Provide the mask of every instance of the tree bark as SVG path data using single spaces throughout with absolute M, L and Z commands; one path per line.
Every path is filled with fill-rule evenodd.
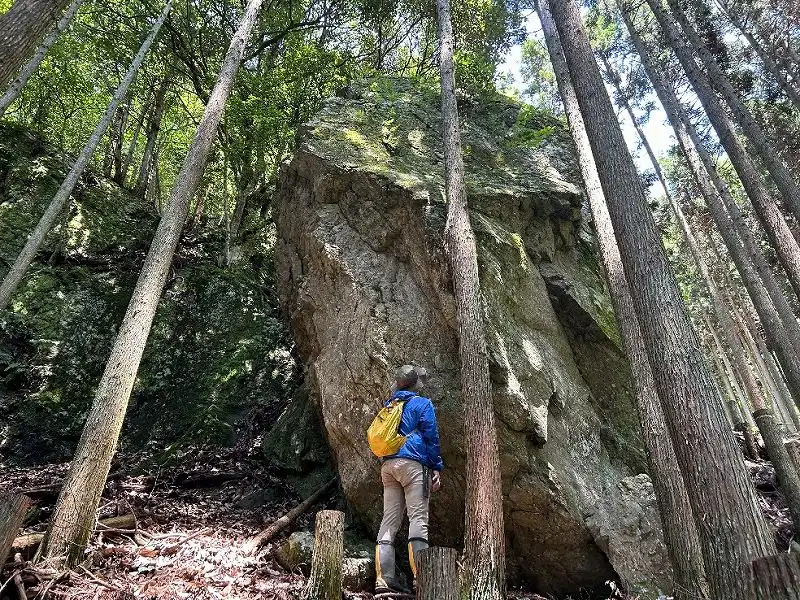
M 721 398 L 705 364 L 699 342 L 685 311 L 676 280 L 671 271 L 636 168 L 630 156 L 583 27 L 577 5 L 571 0 L 552 0 L 551 6 L 582 113 L 592 117 L 584 120 L 621 254 L 623 264 L 669 431 L 691 503 L 701 544 L 712 599 L 743 600 L 751 598 L 749 567 L 753 560 L 768 554 L 771 543 L 756 497 L 731 431 L 726 425 Z
M 23 494 L 10 494 L 0 496 L 0 570 L 1 570 L 11 550 L 14 541 L 24 520 L 27 510 L 30 505 L 30 501 L 28 497 Z
M 752 566 L 753 575 L 755 582 L 755 600 L 800 600 L 800 553 L 786 553 L 755 560 Z
M 594 222 L 602 264 L 605 272 L 626 352 L 631 362 L 637 390 L 636 400 L 648 457 L 648 465 L 662 519 L 666 544 L 674 570 L 676 598 L 708 598 L 708 586 L 706 582 L 700 545 L 689 500 L 670 438 L 661 433 L 666 430 L 666 424 L 625 274 L 585 127 L 557 31 L 547 1 L 539 0 L 536 7 L 570 129 L 578 151 L 579 164 L 585 185 Z
M 38 68 L 49 50 L 64 30 L 66 30 L 84 0 L 73 0 L 72 4 L 66 10 L 54 28 L 45 38 L 34 54 L 23 67 L 17 76 L 0 99 L 0 118 L 2 118 L 9 106 L 17 99 L 28 80 Z
M 317 513 L 316 519 L 315 538 L 311 570 L 309 578 L 303 594 L 304 600 L 341 600 L 342 594 L 342 577 L 344 521 L 344 514 L 339 511 L 324 510 Z
M 35 228 L 0 285 L 0 311 L 4 310 L 18 287 L 49 232 L 64 209 L 76 185 L 133 81 L 172 5 L 172 0 L 170 0 L 165 7 L 133 61 L 116 91 L 102 118 L 95 128 L 94 132 L 82 150 L 64 181 Z
M 800 246 L 789 228 L 783 215 L 762 181 L 758 169 L 737 137 L 727 113 L 722 106 L 705 74 L 699 69 L 694 61 L 694 54 L 682 36 L 675 22 L 664 9 L 660 0 L 646 0 L 664 32 L 667 42 L 678 58 L 687 76 L 733 165 L 762 225 L 786 272 L 796 294 L 800 299 Z M 795 213 L 800 216 L 800 205 Z M 794 196 L 790 194 L 787 202 Z M 788 204 L 787 208 L 795 208 Z
M 457 551 L 451 548 L 435 547 L 430 547 L 423 550 L 416 556 L 417 582 L 416 600 L 459 600 L 459 593 L 457 559 Z
M 739 96 L 723 71 L 684 12 L 679 0 L 667 0 L 692 49 L 704 66 L 709 81 L 730 108 L 735 120 L 770 174 L 784 200 L 786 208 L 794 213 L 795 217 L 800 219 L 800 187 L 788 167 L 778 154 L 773 141 L 769 140 L 749 110 Z
M 146 143 L 143 152 L 141 165 L 137 182 L 134 189 L 134 193 L 138 196 L 144 198 L 148 187 L 154 161 L 157 138 L 159 133 L 165 107 L 165 99 L 169 86 L 172 73 L 168 72 L 165 76 L 155 94 L 152 113 L 147 128 Z
M 33 52 L 35 48 L 47 31 L 51 29 L 70 0 L 15 0 L 8 11 L 0 17 L 0 89 L 5 89 L 11 78 Z
M 71 565 L 82 556 L 118 439 L 131 391 L 155 313 L 185 221 L 190 199 L 197 189 L 212 147 L 214 138 L 249 36 L 261 8 L 262 0 L 250 0 L 228 50 L 215 86 L 170 195 L 170 201 L 159 223 L 95 396 L 86 424 L 57 503 L 52 521 L 37 557 L 57 561 L 62 557 Z
M 632 12 L 625 3 L 622 14 L 633 42 L 641 58 L 643 65 L 673 128 L 682 150 L 689 164 L 713 218 L 757 311 L 769 343 L 776 351 L 786 374 L 793 395 L 798 396 L 800 392 L 800 355 L 796 352 L 800 345 L 800 328 L 789 304 L 748 226 L 744 220 L 726 184 L 718 174 L 713 161 L 703 146 L 697 133 L 668 83 L 665 81 L 633 23 Z
M 753 414 L 762 437 L 768 456 L 774 467 L 779 485 L 785 497 L 794 523 L 800 523 L 800 477 L 785 447 L 783 437 L 771 409 L 766 407 L 756 409 Z
M 461 383 L 464 408 L 467 485 L 465 503 L 465 587 L 469 600 L 500 600 L 505 597 L 505 543 L 501 475 L 483 318 L 482 296 L 480 291 L 476 244 L 468 212 L 455 85 L 453 53 L 454 45 L 449 0 L 436 0 L 440 51 L 440 69 L 442 100 L 443 142 L 445 157 L 445 177 L 448 211 L 445 229 L 446 246 L 451 265 L 459 333 L 459 353 L 461 361 Z

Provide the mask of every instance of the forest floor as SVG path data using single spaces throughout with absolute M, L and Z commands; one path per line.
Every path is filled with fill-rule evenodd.
M 302 571 L 289 572 L 276 561 L 273 550 L 288 531 L 299 529 L 313 530 L 313 514 L 320 506 L 335 503 L 334 493 L 303 515 L 282 535 L 251 555 L 244 550 L 246 541 L 300 503 L 293 490 L 257 459 L 251 459 L 236 450 L 224 451 L 218 449 L 187 452 L 171 466 L 139 476 L 142 455 L 126 456 L 113 465 L 101 505 L 100 518 L 134 514 L 136 521 L 124 528 L 98 529 L 92 537 L 84 564 L 55 578 L 32 568 L 28 561 L 33 547 L 21 551 L 20 562 L 7 562 L 0 581 L 0 600 L 19 600 L 13 575 L 18 574 L 27 598 L 80 599 L 92 600 L 137 598 L 168 599 L 231 599 L 292 600 L 299 597 L 306 580 Z M 24 468 L 0 465 L 5 477 L 0 491 L 25 491 L 36 503 L 22 534 L 42 532 L 50 516 L 68 463 Z M 778 547 L 788 548 L 792 540 L 792 528 L 784 501 L 775 488 L 775 474 L 769 462 L 747 463 L 766 516 L 773 525 Z M 243 502 L 244 490 L 271 489 L 270 501 L 255 508 Z M 513 591 L 508 598 L 549 600 L 534 594 Z M 371 599 L 368 593 L 346 592 L 345 599 Z

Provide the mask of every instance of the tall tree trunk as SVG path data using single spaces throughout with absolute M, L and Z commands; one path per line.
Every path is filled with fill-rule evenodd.
M 753 415 L 763 440 L 768 457 L 774 466 L 780 486 L 787 500 L 794 522 L 800 523 L 800 478 L 794 469 L 783 442 L 781 431 L 771 409 L 766 404 L 748 361 L 731 314 L 735 309 L 729 297 L 724 297 L 711 276 L 698 244 L 678 204 L 674 203 L 673 207 L 676 213 L 690 250 L 707 285 L 723 336 L 732 356 L 737 371 L 744 383 L 750 403 L 754 410 Z
M 677 222 L 703 281 L 709 292 L 714 310 L 726 343 L 730 349 L 736 369 L 744 383 L 751 405 L 756 408 L 763 408 L 762 392 L 747 358 L 747 353 L 740 340 L 737 326 L 732 317 L 733 302 L 729 295 L 717 286 L 709 269 L 698 241 L 678 201 L 670 191 L 666 178 L 647 138 L 639 124 L 626 95 L 621 88 L 619 77 L 610 64 L 604 54 L 600 51 L 599 55 L 605 70 L 616 91 L 620 102 L 633 124 L 638 137 L 647 154 L 675 216 Z
M 657 394 L 652 372 L 622 264 L 614 233 L 578 102 L 555 25 L 547 3 L 541 0 L 535 3 L 570 129 L 578 151 L 579 164 L 586 187 L 602 261 L 626 351 L 631 362 L 637 389 L 636 399 L 648 458 L 648 465 L 662 519 L 666 544 L 675 573 L 675 589 L 678 598 L 708 598 L 708 589 L 704 571 L 701 549 L 689 500 L 670 438 L 661 434 L 666 428 L 663 411 Z
M 445 232 L 446 245 L 451 265 L 459 331 L 459 351 L 461 362 L 461 381 L 464 411 L 466 450 L 466 475 L 468 482 L 465 501 L 465 580 L 467 596 L 470 600 L 502 600 L 505 596 L 505 538 L 503 520 L 503 502 L 500 467 L 483 318 L 483 302 L 479 282 L 476 242 L 469 218 L 464 178 L 464 170 L 456 96 L 453 54 L 454 46 L 449 0 L 436 0 L 440 49 L 440 69 L 442 100 L 443 142 L 445 157 L 445 177 L 448 211 Z
M 111 160 L 110 169 L 108 174 L 110 178 L 120 185 L 124 182 L 121 179 L 123 159 L 124 138 L 131 109 L 131 100 L 129 97 L 122 107 L 117 111 L 117 117 L 112 128 L 110 143 L 111 151 Z
M 216 83 L 184 162 L 174 184 L 168 205 L 159 223 L 95 396 L 88 418 L 57 503 L 51 523 L 37 555 L 39 559 L 58 560 L 63 557 L 71 565 L 81 557 L 92 527 L 105 479 L 108 473 L 136 374 L 157 307 L 185 221 L 190 200 L 198 187 L 249 36 L 261 8 L 262 0 L 250 0 L 228 50 Z
M 787 429 L 797 431 L 798 424 L 796 411 L 789 412 L 788 408 L 794 405 L 791 399 L 786 397 L 786 393 L 775 378 L 775 372 L 769 368 L 767 361 L 771 360 L 771 356 L 762 353 L 762 348 L 756 340 L 751 331 L 744 322 L 737 308 L 733 306 L 732 315 L 736 321 L 740 335 L 758 369 L 762 383 L 771 396 L 773 406 L 782 417 Z
M 50 48 L 55 42 L 63 31 L 68 27 L 79 8 L 84 0 L 73 0 L 72 4 L 68 7 L 55 27 L 45 38 L 34 54 L 23 67 L 17 76 L 0 99 L 0 119 L 4 115 L 9 106 L 17 99 L 28 80 L 40 65 Z
M 676 280 L 671 271 L 636 168 L 630 156 L 583 27 L 577 5 L 571 0 L 552 0 L 551 6 L 582 113 L 592 117 L 584 120 L 619 247 L 625 271 L 667 424 L 692 507 L 700 540 L 712 599 L 749 600 L 751 596 L 750 565 L 754 559 L 768 555 L 771 544 L 756 497 L 732 434 L 726 423 L 721 398 L 705 364 L 699 342 L 685 311 Z
M 103 116 L 56 194 L 51 201 L 43 215 L 7 274 L 0 287 L 0 311 L 5 309 L 55 222 L 69 200 L 70 196 L 126 94 L 160 29 L 173 2 L 169 0 L 163 11 L 145 40 L 121 82 Z
M 171 71 L 168 71 L 165 76 L 156 92 L 154 99 L 152 112 L 148 123 L 147 130 L 146 143 L 143 152 L 141 165 L 137 182 L 134 189 L 134 193 L 138 196 L 144 198 L 147 190 L 150 179 L 154 161 L 156 145 L 165 107 L 165 99 L 169 87 L 171 76 Z
M 47 31 L 51 29 L 70 0 L 15 0 L 8 11 L 0 17 L 0 89 L 4 89 L 14 74 L 32 53 Z
M 788 226 L 783 215 L 762 181 L 758 169 L 737 137 L 727 113 L 719 101 L 706 76 L 694 62 L 694 54 L 682 36 L 675 22 L 664 9 L 660 0 L 646 0 L 664 32 L 667 42 L 678 58 L 691 84 L 706 112 L 741 181 L 766 232 L 769 239 L 786 271 L 795 293 L 800 297 L 800 247 Z M 796 214 L 800 215 L 800 207 Z
M 722 2 L 718 0 L 717 4 L 723 12 L 734 25 L 741 33 L 762 61 L 765 69 L 773 76 L 775 80 L 786 95 L 798 110 L 800 110 L 800 88 L 786 76 L 785 72 L 781 69 L 767 50 L 748 27 L 740 15 L 735 11 L 730 9 Z
M 738 385 L 731 372 L 726 366 L 720 358 L 722 350 L 720 346 L 715 346 L 715 350 L 710 351 L 721 379 L 725 388 L 728 400 L 729 413 L 731 417 L 734 430 L 741 432 L 743 434 L 745 443 L 745 452 L 748 458 L 752 461 L 759 461 L 759 456 L 758 447 L 755 441 L 752 430 L 747 421 L 745 412 L 742 407 L 743 400 Z M 737 390 L 732 387 L 736 384 Z M 706 326 L 710 327 L 710 323 Z
M 132 139 L 129 145 L 123 161 L 119 178 L 120 182 L 120 185 L 124 186 L 127 180 L 127 176 L 129 171 L 138 142 L 142 128 L 143 128 L 146 115 L 146 109 L 143 107 L 137 120 Z
M 800 345 L 800 328 L 789 304 L 749 228 L 732 197 L 727 185 L 717 172 L 713 160 L 703 146 L 699 136 L 668 83 L 664 79 L 633 23 L 633 16 L 628 4 L 624 3 L 622 14 L 632 40 L 650 80 L 674 130 L 679 143 L 725 244 L 728 249 L 761 320 L 770 345 L 775 349 L 785 370 L 793 395 L 800 394 L 800 355 L 796 352 Z
M 689 46 L 704 65 L 708 79 L 730 108 L 735 120 L 770 174 L 784 200 L 787 209 L 793 211 L 796 217 L 800 220 L 800 187 L 788 167 L 776 152 L 774 143 L 768 138 L 740 97 L 683 10 L 679 0 L 667 0 L 689 43 Z M 678 39 L 671 39 L 670 44 L 674 43 Z M 680 39 L 680 44 L 684 46 L 684 41 Z

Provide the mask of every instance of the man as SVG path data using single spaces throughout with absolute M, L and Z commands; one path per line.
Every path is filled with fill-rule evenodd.
M 384 510 L 376 547 L 376 593 L 394 592 L 409 592 L 399 585 L 396 576 L 395 552 L 393 543 L 402 522 L 404 510 L 409 516 L 409 560 L 412 571 L 416 579 L 415 554 L 427 547 L 429 491 L 437 491 L 441 486 L 440 473 L 444 466 L 440 453 L 438 429 L 433 405 L 430 399 L 419 395 L 428 375 L 424 368 L 405 365 L 396 370 L 393 391 L 385 406 L 397 401 L 404 402 L 399 434 L 406 436 L 406 441 L 396 454 L 383 458 L 381 477 L 384 489 Z

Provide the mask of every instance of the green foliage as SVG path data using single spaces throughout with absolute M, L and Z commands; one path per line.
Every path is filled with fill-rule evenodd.
M 231 443 L 239 430 L 253 426 L 252 419 L 265 412 L 277 410 L 291 394 L 297 382 L 287 334 L 276 310 L 271 251 L 275 241 L 271 223 L 254 216 L 246 223 L 241 252 L 244 258 L 228 269 L 217 264 L 225 240 L 219 229 L 188 231 L 179 250 L 155 320 L 132 397 L 122 442 L 140 447 L 147 442 Z M 55 256 L 51 263 L 36 265 L 14 299 L 14 311 L 7 311 L 0 321 L 0 423 L 0 448 L 17 460 L 64 459 L 74 447 L 124 313 L 156 222 L 152 208 L 108 182 L 88 174 L 70 212 L 65 243 L 58 231 L 47 241 L 44 257 Z M 7 263 L 22 243 L 17 233 L 42 212 L 55 182 L 64 176 L 65 162 L 60 154 L 20 129 L 0 126 L 0 224 L 0 258 Z
M 277 0 L 261 13 L 236 80 L 161 301 L 133 392 L 122 443 L 140 446 L 151 441 L 228 443 L 256 415 L 275 410 L 294 389 L 296 370 L 287 334 L 277 314 L 271 256 L 276 236 L 270 220 L 270 203 L 281 163 L 293 150 L 298 130 L 317 113 L 324 100 L 371 75 L 373 91 L 388 103 L 381 120 L 344 128 L 336 135 L 375 154 L 377 166 L 412 163 L 437 148 L 436 136 L 429 132 L 440 104 L 434 3 L 411 0 L 347 2 L 343 0 Z M 19 460 L 68 457 L 78 437 L 157 222 L 181 166 L 243 8 L 240 0 L 197 0 L 176 5 L 109 132 L 104 137 L 61 222 L 51 232 L 24 283 L 0 322 L 0 447 Z M 141 2 L 85 2 L 67 32 L 63 32 L 0 125 L 0 273 L 2 277 L 63 178 L 72 159 L 85 144 L 164 0 Z M 458 88 L 467 107 L 495 97 L 495 68 L 523 30 L 519 5 L 498 0 L 472 0 L 453 4 Z M 510 139 L 519 146 L 540 144 L 552 133 L 548 125 L 523 124 Z M 144 192 L 134 196 L 149 130 L 154 132 L 155 163 Z M 393 105 L 413 101 L 431 124 L 398 122 Z M 480 141 L 465 146 L 491 166 L 498 149 L 482 147 Z M 415 82 L 413 94 L 388 81 L 385 75 L 401 75 Z M 156 89 L 166 86 L 163 115 L 156 120 Z M 0 11 L 11 4 L 0 0 Z
M 458 51 L 454 54 L 455 73 L 458 89 L 468 96 L 484 96 L 495 91 L 494 78 L 496 66 L 483 54 Z
M 554 112 L 562 112 L 563 110 L 554 73 L 546 47 L 537 39 L 530 37 L 522 44 L 520 72 L 526 85 L 525 94 L 530 99 L 534 106 Z
M 522 105 L 519 111 L 517 120 L 510 134 L 506 138 L 504 144 L 507 148 L 519 147 L 536 148 L 555 135 L 563 135 L 563 124 L 559 123 L 549 111 L 540 109 L 530 105 Z

